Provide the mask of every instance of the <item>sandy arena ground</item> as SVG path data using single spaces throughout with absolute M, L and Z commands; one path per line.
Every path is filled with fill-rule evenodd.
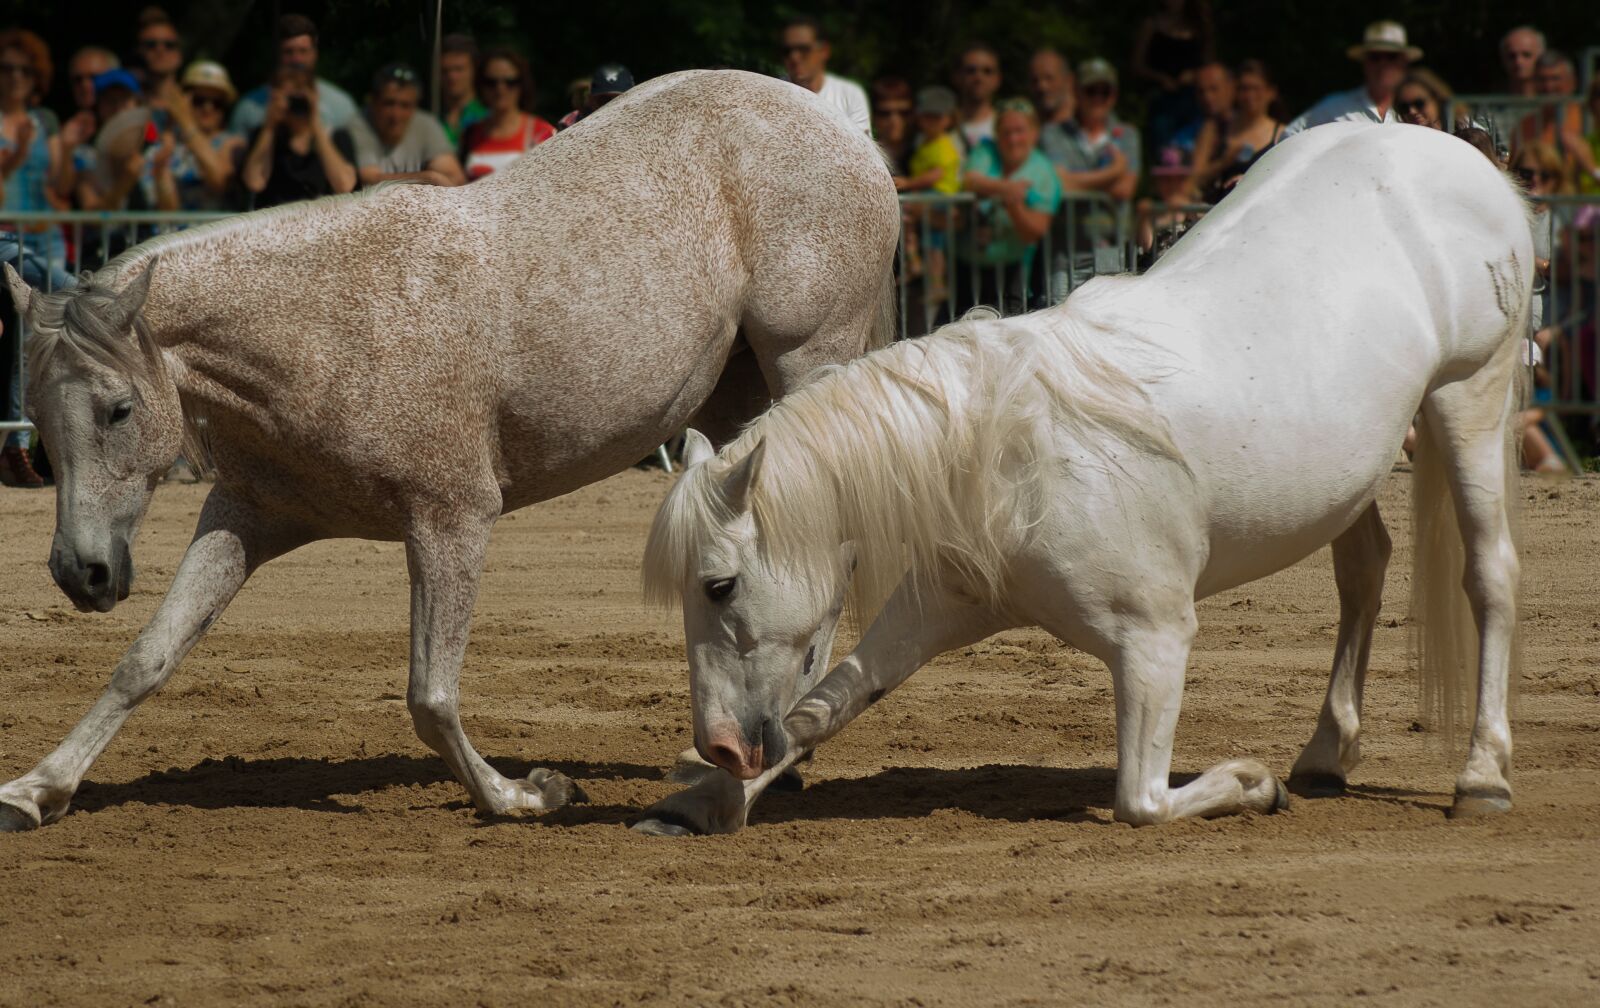
M 1408 556 L 1404 473 L 1392 477 L 1382 499 L 1398 545 L 1374 652 L 1364 763 L 1347 798 L 1297 802 L 1288 814 L 1132 829 L 1110 821 L 1114 719 L 1105 669 L 1036 631 L 1007 633 L 928 667 L 819 754 L 803 794 L 770 794 L 740 836 L 676 841 L 636 837 L 620 823 L 670 789 L 662 769 L 690 740 L 681 629 L 638 603 L 636 560 L 666 475 L 632 472 L 506 519 L 496 534 L 463 682 L 468 733 L 503 770 L 552 765 L 582 782 L 592 803 L 521 821 L 483 821 L 411 730 L 404 704 L 407 590 L 402 552 L 395 544 L 322 542 L 260 572 L 168 685 L 109 748 L 64 821 L 37 833 L 0 837 L 0 1003 L 20 1005 L 1070 1004 L 1600 1004 L 1600 481 L 1526 485 L 1526 664 L 1517 729 L 1517 811 L 1500 821 L 1448 822 L 1443 816 L 1456 766 L 1413 724 L 1415 691 L 1406 663 Z M 204 487 L 163 486 L 134 555 L 142 575 L 131 599 L 110 616 L 77 615 L 48 580 L 52 493 L 0 490 L 0 780 L 25 772 L 87 707 L 167 586 L 198 514 Z M 1337 614 L 1327 551 L 1286 573 L 1205 603 L 1174 766 L 1188 773 L 1234 755 L 1254 755 L 1284 773 L 1311 729 L 1330 663 Z

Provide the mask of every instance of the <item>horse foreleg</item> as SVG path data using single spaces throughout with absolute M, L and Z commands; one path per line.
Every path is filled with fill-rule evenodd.
M 252 571 L 262 563 L 299 543 L 271 533 L 252 513 L 215 489 L 205 503 L 194 537 L 159 608 L 118 665 L 105 692 L 54 751 L 27 774 L 0 787 L 0 831 L 28 829 L 51 823 L 63 816 L 86 773 L 137 706 L 161 689 L 183 658 L 220 615 Z
M 1330 682 L 1314 734 L 1293 766 L 1289 780 L 1290 789 L 1302 795 L 1325 796 L 1343 793 L 1348 775 L 1360 761 L 1359 736 L 1364 683 L 1368 667 L 1372 635 L 1380 607 L 1384 579 L 1392 545 L 1374 501 L 1355 523 L 1332 542 L 1333 565 L 1340 603 L 1340 624 Z
M 467 788 L 476 807 L 485 813 L 502 814 L 520 810 L 545 810 L 559 807 L 582 794 L 563 774 L 537 768 L 520 780 L 508 779 L 489 766 L 469 742 L 461 725 L 459 683 L 472 614 L 493 518 L 448 527 L 431 526 L 414 528 L 406 541 L 411 587 L 411 647 L 408 704 L 417 736 L 442 757 L 455 777 Z
M 1169 786 L 1174 734 L 1181 705 L 1187 659 L 1197 624 L 1191 606 L 1179 617 L 1125 622 L 1117 636 L 1119 643 L 1110 663 L 1116 704 L 1118 760 L 1114 818 L 1135 825 L 1153 824 L 1181 817 L 1213 817 L 1248 810 L 1270 812 L 1287 806 L 1287 792 L 1266 767 L 1254 760 L 1237 759 L 1215 766 L 1179 789 Z
M 793 764 L 834 735 L 939 653 L 979 640 L 1016 623 L 983 605 L 938 588 L 925 588 L 918 594 L 902 583 L 854 650 L 798 701 L 783 722 L 786 756 L 753 780 L 741 781 L 721 769 L 710 769 L 693 785 L 646 809 L 633 829 L 655 835 L 734 833 L 743 826 L 756 799 Z

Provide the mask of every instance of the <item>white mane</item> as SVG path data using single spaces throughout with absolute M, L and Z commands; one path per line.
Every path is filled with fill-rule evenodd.
M 1183 463 L 1165 425 L 1152 411 L 1141 380 L 1103 357 L 1091 345 L 1096 328 L 1083 295 L 1115 286 L 1102 280 L 1063 306 L 1016 320 L 963 319 L 921 339 L 901 343 L 824 373 L 774 406 L 709 463 L 689 470 L 664 501 L 651 530 L 643 570 L 646 597 L 657 604 L 674 605 L 703 548 L 735 517 L 721 495 L 722 476 L 762 441 L 765 455 L 750 499 L 764 551 L 775 569 L 793 572 L 819 593 L 829 591 L 838 543 L 855 542 L 857 564 L 851 593 L 858 615 L 868 617 L 910 570 L 921 580 L 943 566 L 954 570 L 973 590 L 991 599 L 1000 595 L 1006 549 L 1027 532 L 1042 513 L 1042 461 L 1058 455 L 1052 443 L 1061 428 L 1076 442 L 1098 454 L 1115 441 Z

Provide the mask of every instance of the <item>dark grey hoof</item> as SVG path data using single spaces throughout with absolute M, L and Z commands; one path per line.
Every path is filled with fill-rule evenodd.
M 783 771 L 778 777 L 773 780 L 769 786 L 769 790 L 789 792 L 798 792 L 803 790 L 805 786 L 803 775 L 795 768 L 791 766 Z
M 631 830 L 645 835 L 667 837 L 679 837 L 704 835 L 702 831 L 686 818 L 670 812 L 659 812 L 641 819 L 630 826 Z
M 0 832 L 23 832 L 39 828 L 40 824 L 34 820 L 20 809 L 8 804 L 0 803 Z
M 1507 814 L 1512 810 L 1512 803 L 1509 794 L 1501 791 L 1478 791 L 1472 792 L 1457 793 L 1447 816 L 1452 819 L 1474 818 Z
M 1273 805 L 1269 812 L 1274 813 L 1288 811 L 1291 806 L 1290 795 L 1283 782 L 1275 778 L 1276 794 Z
M 555 771 L 543 768 L 535 768 L 525 777 L 529 785 L 540 793 L 546 803 L 546 808 L 552 810 L 571 804 L 584 803 L 588 801 L 588 796 L 578 785 L 565 775 Z
M 1329 798 L 1343 796 L 1347 790 L 1347 783 L 1345 779 L 1334 774 L 1318 772 L 1291 775 L 1288 782 L 1288 787 L 1294 794 L 1309 798 Z

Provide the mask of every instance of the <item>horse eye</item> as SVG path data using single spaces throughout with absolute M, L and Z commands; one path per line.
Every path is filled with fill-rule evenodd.
M 128 420 L 133 411 L 133 403 L 130 401 L 125 401 L 116 405 L 112 410 L 109 416 L 109 425 L 115 425 L 120 424 Z
M 705 591 L 709 599 L 713 601 L 722 601 L 729 597 L 735 588 L 737 578 L 733 577 L 727 577 L 706 582 Z

